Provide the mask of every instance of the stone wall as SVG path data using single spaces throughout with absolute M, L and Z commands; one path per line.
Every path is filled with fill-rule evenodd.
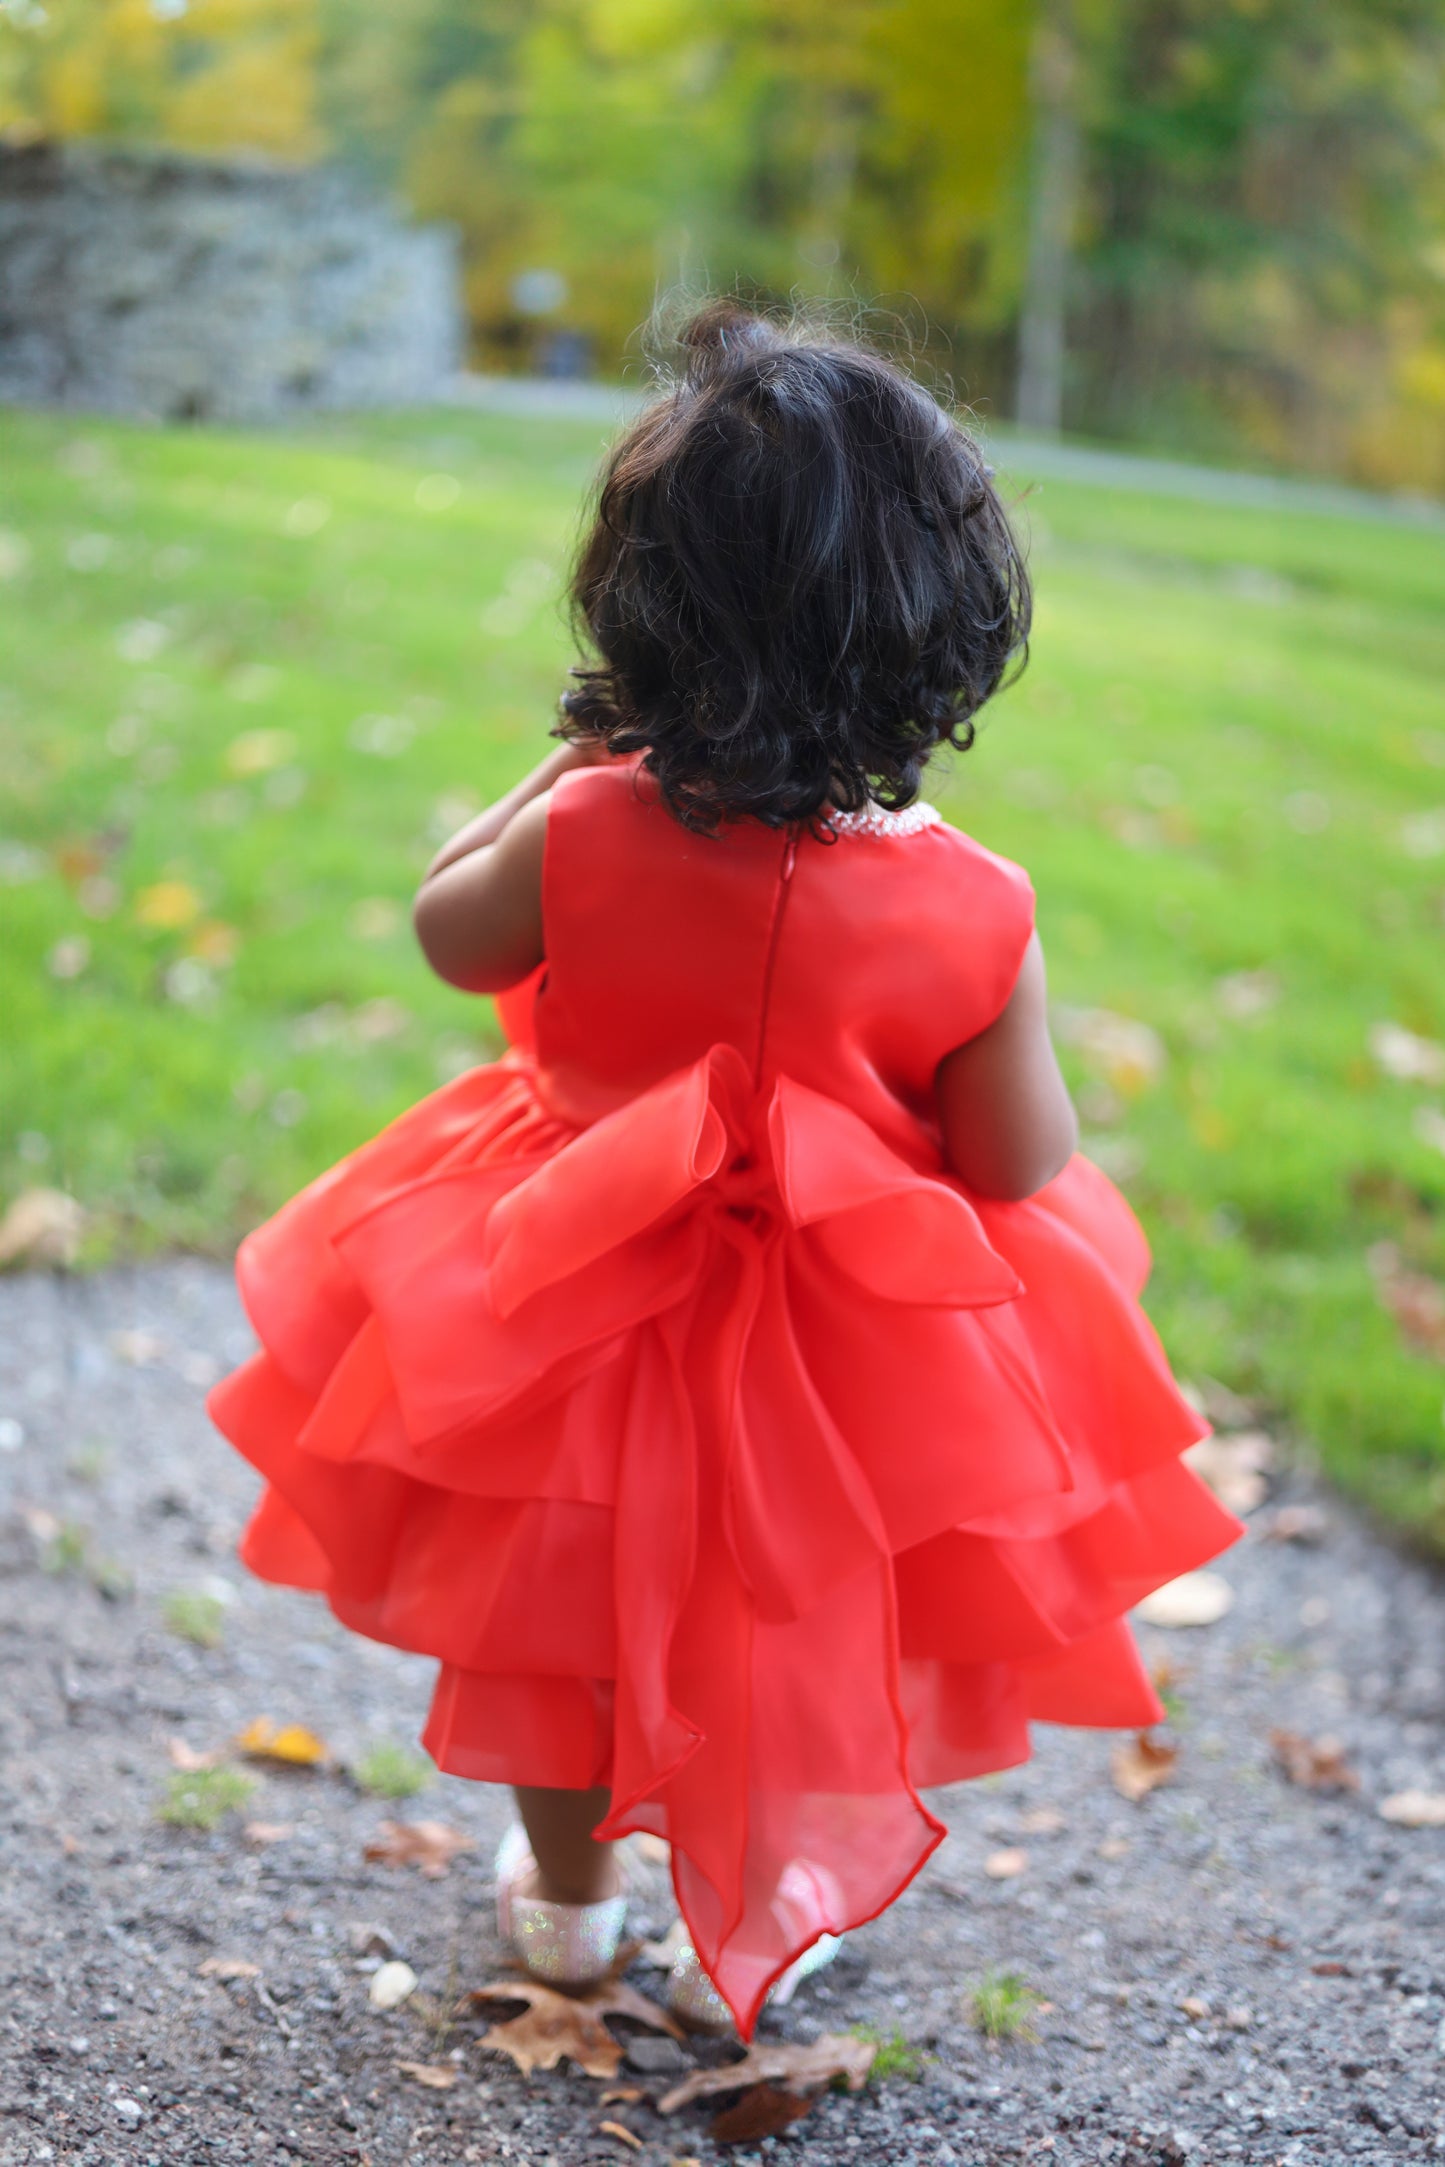
M 0 399 L 178 419 L 255 419 L 307 408 L 407 404 L 437 397 L 461 364 L 462 334 L 456 243 L 448 228 L 408 226 L 338 171 L 205 160 L 95 145 L 0 147 Z

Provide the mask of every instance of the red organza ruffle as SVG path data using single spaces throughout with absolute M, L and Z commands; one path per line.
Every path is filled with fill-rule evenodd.
M 645 1828 L 671 1841 L 677 1894 L 697 1949 L 748 2033 L 769 1983 L 820 1931 L 842 1931 L 887 1906 L 941 1838 L 917 1791 L 1025 1759 L 1029 1723 L 1146 1724 L 1161 1713 L 1122 1616 L 1141 1595 L 1231 1542 L 1238 1527 L 1178 1460 L 1203 1427 L 1179 1395 L 1137 1297 L 1149 1261 L 1142 1234 L 1115 1189 L 1082 1158 L 1027 1203 L 988 1204 L 900 1159 L 856 1113 L 785 1076 L 759 1095 L 738 1052 L 722 1047 L 580 1131 L 549 1116 L 524 1052 L 457 1080 L 307 1190 L 242 1247 L 238 1276 L 263 1350 L 212 1395 L 215 1421 L 269 1481 L 243 1553 L 262 1577 L 320 1590 L 348 1626 L 442 1660 L 426 1741 L 442 1767 L 484 1780 L 612 1789 L 607 1835 Z

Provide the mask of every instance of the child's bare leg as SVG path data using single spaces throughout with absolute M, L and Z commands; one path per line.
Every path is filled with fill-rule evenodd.
M 605 1788 L 577 1791 L 537 1787 L 515 1787 L 514 1796 L 537 1863 L 537 1874 L 519 1891 L 545 1901 L 589 1905 L 617 1894 L 621 1884 L 611 1844 L 594 1840 L 591 1832 L 610 1810 L 610 1792 Z

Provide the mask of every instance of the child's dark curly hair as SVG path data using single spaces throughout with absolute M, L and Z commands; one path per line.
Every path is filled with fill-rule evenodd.
M 711 833 L 723 821 L 747 815 L 772 826 L 826 819 L 828 809 L 910 803 L 930 754 L 942 741 L 968 748 L 976 712 L 1026 654 L 1032 596 L 1022 555 L 976 442 L 897 366 L 855 345 L 787 329 L 728 302 L 707 305 L 682 330 L 683 374 L 614 446 L 602 475 L 595 518 L 579 552 L 571 593 L 579 631 L 599 656 L 564 699 L 559 735 L 602 742 L 615 754 L 641 753 L 668 809 L 688 827 Z

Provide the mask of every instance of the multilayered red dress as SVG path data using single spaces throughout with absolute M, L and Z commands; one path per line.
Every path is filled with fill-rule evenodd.
M 1033 922 L 1027 878 L 926 810 L 852 824 L 833 843 L 741 822 L 710 841 L 675 824 L 628 768 L 569 773 L 552 794 L 544 877 L 545 969 L 502 1003 L 513 1050 L 440 1090 L 307 1189 L 241 1247 L 239 1284 L 263 1349 L 212 1395 L 215 1422 L 268 1480 L 243 1555 L 262 1578 L 320 1591 L 348 1627 L 441 1661 L 425 1742 L 443 1769 L 489 1781 L 612 1789 L 607 1835 L 645 1829 L 671 1841 L 677 1897 L 697 1950 L 748 2033 L 771 1979 L 820 1932 L 858 1925 L 896 1897 L 944 1833 L 917 1792 L 1024 1760 L 1030 1719 L 1103 1727 L 1149 1723 L 1161 1714 L 1123 1615 L 1147 1591 L 1219 1551 L 1238 1529 L 1178 1458 L 1202 1433 L 1137 1302 L 1149 1255 L 1128 1205 L 1085 1158 L 1022 1204 L 973 1197 L 944 1168 L 931 1084 L 940 1057 L 990 1024 L 1008 999 Z

